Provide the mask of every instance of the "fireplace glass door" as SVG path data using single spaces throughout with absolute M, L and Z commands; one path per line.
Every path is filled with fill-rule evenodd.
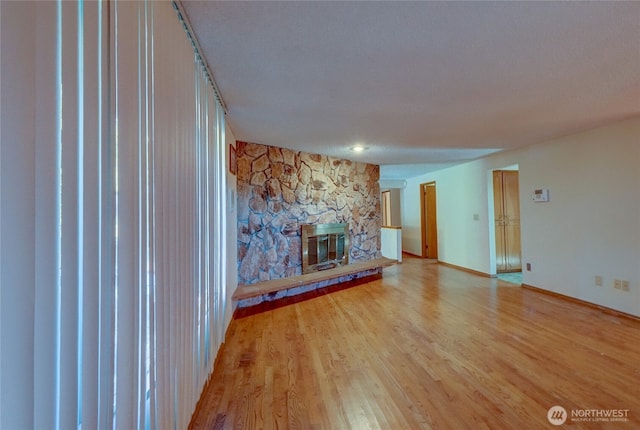
M 302 225 L 302 233 L 303 273 L 329 269 L 348 263 L 348 248 L 349 242 L 348 237 L 347 224 L 321 224 L 317 225 Z

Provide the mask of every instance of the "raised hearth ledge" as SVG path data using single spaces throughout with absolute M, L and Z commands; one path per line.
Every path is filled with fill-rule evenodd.
M 238 307 L 252 306 L 268 300 L 277 299 L 275 293 L 305 286 L 309 287 L 296 293 L 301 293 L 324 287 L 333 283 L 328 284 L 323 281 L 331 281 L 340 278 L 390 266 L 396 264 L 397 260 L 382 257 L 367 261 L 350 264 L 331 269 L 310 273 L 292 277 L 271 280 L 253 284 L 239 286 L 233 294 L 232 299 L 237 303 Z M 275 296 L 270 298 L 265 297 L 273 294 Z M 293 294 L 283 294 L 282 296 L 289 296 Z M 369 272 L 363 275 L 368 276 Z

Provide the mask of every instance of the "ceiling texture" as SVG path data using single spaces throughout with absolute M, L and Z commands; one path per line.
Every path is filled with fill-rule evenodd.
M 384 179 L 403 179 L 501 151 L 538 143 L 640 114 L 640 2 L 231 2 L 182 0 L 182 5 L 227 107 L 227 122 L 239 140 L 379 164 Z M 359 154 L 348 151 L 357 143 L 369 149 Z

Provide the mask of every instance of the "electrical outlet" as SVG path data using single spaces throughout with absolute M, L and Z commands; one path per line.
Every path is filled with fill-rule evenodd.
M 603 280 L 602 276 L 598 275 L 596 275 L 595 278 L 595 285 L 601 287 L 603 286 Z
M 617 279 L 615 279 L 614 282 L 614 288 L 619 290 L 623 287 L 622 286 L 621 280 Z
M 621 283 L 621 289 L 624 291 L 629 292 L 630 290 L 630 285 L 629 281 L 625 280 L 622 280 Z
M 532 270 L 531 263 L 526 263 L 526 270 L 530 272 Z

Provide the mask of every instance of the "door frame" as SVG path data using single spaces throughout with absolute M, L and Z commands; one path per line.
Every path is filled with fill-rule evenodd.
M 437 235 L 437 190 L 436 181 L 431 181 L 420 184 L 420 201 L 421 223 L 421 256 L 424 258 L 428 258 L 427 253 L 427 229 L 426 222 L 428 214 L 425 213 L 425 187 L 433 186 L 436 191 L 436 203 L 433 208 L 429 208 L 429 212 L 431 216 L 435 219 L 436 229 L 436 259 L 438 258 Z

